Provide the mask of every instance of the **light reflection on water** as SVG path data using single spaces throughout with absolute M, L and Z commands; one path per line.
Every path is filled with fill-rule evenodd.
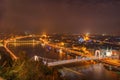
M 115 72 L 109 71 L 104 68 L 102 64 L 96 64 L 92 65 L 88 65 L 82 66 L 70 67 L 69 69 L 76 71 L 79 73 L 81 73 L 85 75 L 84 77 L 77 74 L 73 72 L 63 69 L 63 70 L 66 75 L 64 76 L 68 77 L 69 80 L 82 80 L 80 79 L 89 80 L 120 80 L 120 74 L 118 74 Z M 46 48 L 41 46 L 41 44 L 34 43 L 33 45 L 33 43 L 21 44 L 13 43 L 15 44 L 9 44 L 8 46 L 15 54 L 16 52 L 16 55 L 22 51 L 24 51 L 27 55 L 27 56 L 31 57 L 35 55 L 36 54 L 42 57 L 47 57 L 47 58 L 60 60 L 65 59 L 70 59 L 71 57 L 70 55 L 66 55 L 66 54 L 61 52 L 61 53 L 54 52 L 54 50 L 49 51 L 47 50 L 46 49 Z
M 68 55 L 64 52 L 61 51 L 60 53 L 58 52 L 59 50 L 51 48 L 50 50 L 48 47 L 49 46 L 42 46 L 41 44 L 37 43 L 24 43 L 26 44 L 22 43 L 11 43 L 7 45 L 9 46 L 8 47 L 12 50 L 12 52 L 16 53 L 14 54 L 18 56 L 19 53 L 24 52 L 26 53 L 28 57 L 34 57 L 32 56 L 36 55 L 47 58 L 52 59 L 61 60 L 65 59 L 69 59 L 74 58 L 72 56 Z
M 65 75 L 65 77 L 69 78 L 67 79 L 70 80 L 82 80 L 80 79 L 87 80 L 120 80 L 120 74 L 119 74 L 116 72 L 112 71 L 108 71 L 108 70 L 104 68 L 103 64 L 99 63 L 99 64 L 90 65 L 86 65 L 85 67 L 85 65 L 83 66 L 69 67 L 70 70 L 63 69 L 63 71 Z M 82 76 L 78 74 L 77 73 L 80 73 L 84 75 L 85 76 Z M 71 69 L 72 71 L 70 71 Z M 76 71 L 76 73 L 75 72 L 74 71 Z

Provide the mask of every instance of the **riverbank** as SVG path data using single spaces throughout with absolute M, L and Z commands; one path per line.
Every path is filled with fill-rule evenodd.
M 109 59 L 105 60 L 100 61 L 102 62 L 113 66 L 120 67 L 120 60 L 116 59 Z

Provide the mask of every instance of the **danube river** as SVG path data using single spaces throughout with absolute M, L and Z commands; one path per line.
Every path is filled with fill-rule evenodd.
M 85 80 L 120 80 L 120 72 L 108 71 L 110 70 L 104 69 L 106 68 L 102 65 L 104 64 L 99 63 L 98 64 L 84 65 L 79 65 L 72 67 L 74 66 L 65 67 L 61 70 L 65 77 L 69 79 L 67 80 L 82 80 L 80 79 Z M 9 44 L 8 46 L 11 51 L 15 53 L 15 55 L 19 57 L 19 56 L 21 53 L 25 53 L 29 58 L 31 58 L 35 55 L 36 55 L 47 58 L 51 59 L 60 60 L 74 58 L 76 57 L 73 55 L 68 55 L 67 53 L 67 55 L 64 53 L 60 53 L 58 52 L 59 50 L 52 49 L 51 47 L 47 46 L 48 47 L 42 46 L 40 45 L 42 44 L 19 44 L 15 43 L 13 44 Z

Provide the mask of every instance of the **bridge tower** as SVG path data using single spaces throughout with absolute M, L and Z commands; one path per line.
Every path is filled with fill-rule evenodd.
M 96 58 L 97 57 L 101 57 L 101 51 L 100 50 L 96 50 L 95 53 Z

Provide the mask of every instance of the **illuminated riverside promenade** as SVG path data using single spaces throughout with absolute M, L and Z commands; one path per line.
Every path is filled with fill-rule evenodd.
M 68 48 L 61 47 L 57 45 L 51 44 L 50 44 L 47 42 L 43 40 L 42 41 L 38 41 L 32 40 L 34 41 L 28 41 L 28 42 L 34 42 L 32 43 L 36 42 L 34 43 L 38 42 L 42 42 L 46 44 L 45 45 L 51 46 L 52 48 L 56 48 L 64 50 L 66 52 L 72 53 L 75 54 L 82 56 L 86 56 L 87 57 L 83 59 L 79 58 L 74 59 L 64 60 L 58 61 L 48 62 L 48 66 L 56 66 L 60 65 L 73 63 L 83 61 L 96 60 L 98 60 L 103 59 L 108 57 L 100 57 L 92 56 L 84 55 L 81 53 L 77 51 L 71 50 Z M 29 37 L 33 37 L 32 36 L 20 36 L 22 37 L 17 37 L 13 39 L 11 39 L 4 41 L 4 46 L 7 52 L 9 52 L 9 53 L 14 60 L 15 58 L 15 60 L 19 58 L 7 47 L 7 44 L 11 42 L 12 44 L 13 42 L 17 43 L 16 39 L 20 39 Z M 28 43 L 27 42 L 27 40 L 26 42 L 24 40 L 23 43 Z M 21 41 L 22 42 L 18 42 L 18 44 L 23 42 Z M 36 36 L 35 36 L 34 37 L 38 37 Z

